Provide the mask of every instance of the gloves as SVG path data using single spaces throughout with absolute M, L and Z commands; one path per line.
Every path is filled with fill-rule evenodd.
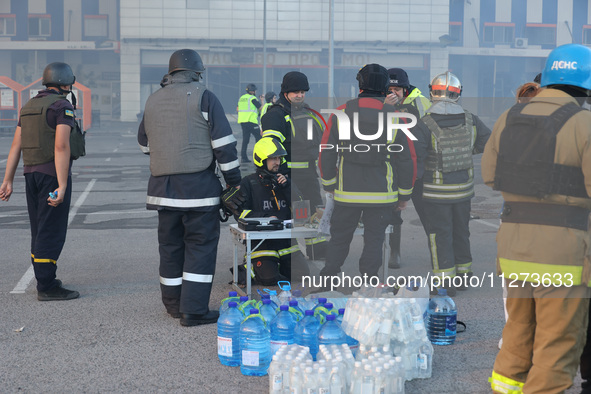
M 241 212 L 241 208 L 243 204 L 246 200 L 244 193 L 235 187 L 229 187 L 224 190 L 220 196 L 223 208 L 229 215 L 233 214 L 239 216 Z

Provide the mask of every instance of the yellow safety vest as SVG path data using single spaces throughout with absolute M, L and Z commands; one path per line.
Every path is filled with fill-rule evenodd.
M 253 103 L 256 97 L 247 93 L 241 96 L 238 103 L 238 123 L 246 123 L 248 122 L 258 124 L 258 110 Z

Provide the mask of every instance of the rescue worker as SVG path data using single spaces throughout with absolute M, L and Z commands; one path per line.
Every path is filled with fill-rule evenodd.
M 516 104 L 497 120 L 482 159 L 482 173 L 485 184 L 502 192 L 504 203 L 501 225 L 497 234 L 497 272 L 503 275 L 507 288 L 507 322 L 503 331 L 503 344 L 497 356 L 490 381 L 493 391 L 505 393 L 538 392 L 565 392 L 572 384 L 587 335 L 591 274 L 589 270 L 591 237 L 588 222 L 591 205 L 591 114 L 580 107 L 588 99 L 591 87 L 591 48 L 576 44 L 568 44 L 554 48 L 547 58 L 541 79 L 542 90 L 526 104 Z
M 71 149 L 70 140 L 76 138 L 84 138 L 75 120 L 74 106 L 65 98 L 71 93 L 75 78 L 70 65 L 60 62 L 54 62 L 46 66 L 43 72 L 42 83 L 46 88 L 26 103 L 21 110 L 19 119 L 7 160 L 4 179 L 0 187 L 0 199 L 7 202 L 13 192 L 13 181 L 22 152 L 26 190 L 26 197 L 31 229 L 31 259 L 37 284 L 37 297 L 39 301 L 68 300 L 78 298 L 79 292 L 63 288 L 61 280 L 56 279 L 57 263 L 65 242 L 67 230 L 72 188 L 71 171 L 72 160 L 84 155 L 83 151 Z
M 261 107 L 261 103 L 257 100 L 256 95 L 257 86 L 251 83 L 246 86 L 246 93 L 240 97 L 237 108 L 238 116 L 237 122 L 240 124 L 243 134 L 241 153 L 241 160 L 243 164 L 249 161 L 247 153 L 247 150 L 251 134 L 254 138 L 256 143 L 261 137 L 259 125 L 259 111 Z
M 431 103 L 427 98 L 422 95 L 419 89 L 411 85 L 407 74 L 402 68 L 392 68 L 388 70 L 389 77 L 388 92 L 384 103 L 395 106 L 398 111 L 412 113 L 418 120 L 424 113 L 424 111 L 430 107 Z M 400 262 L 401 226 L 402 222 L 401 211 L 396 210 L 393 212 L 392 229 L 390 236 L 390 256 L 388 264 L 389 268 L 400 268 Z M 423 168 L 421 162 L 417 162 L 417 178 L 414 183 L 412 198 L 415 209 L 424 228 L 426 221 L 422 200 L 422 178 Z M 418 112 L 420 107 L 422 112 Z
M 309 200 L 311 211 L 318 212 L 318 208 L 324 204 L 320 193 L 320 186 L 318 181 L 317 166 L 318 153 L 320 141 L 323 131 L 323 127 L 319 114 L 309 107 L 304 101 L 309 85 L 306 75 L 300 72 L 292 71 L 284 75 L 281 86 L 281 90 L 278 101 L 270 108 L 262 119 L 263 137 L 277 138 L 287 151 L 286 163 L 282 164 L 282 169 L 298 186 L 304 200 Z M 306 239 L 306 254 L 309 259 L 321 259 L 325 257 L 326 251 L 326 238 L 322 236 Z M 311 118 L 312 122 L 312 138 L 308 140 L 308 122 Z
M 333 149 L 323 149 L 320 153 L 320 165 L 323 188 L 328 192 L 333 193 L 335 205 L 331 218 L 330 229 L 331 235 L 325 265 L 319 274 L 324 277 L 338 275 L 348 254 L 351 240 L 361 218 L 364 226 L 364 242 L 362 254 L 359 263 L 359 271 L 370 276 L 376 276 L 382 264 L 382 245 L 384 241 L 385 230 L 391 219 L 391 210 L 395 207 L 403 210 L 411 196 L 415 165 L 408 144 L 406 134 L 396 129 L 390 141 L 387 136 L 387 113 L 396 111 L 393 107 L 384 103 L 389 77 L 386 69 L 379 64 L 368 64 L 359 70 L 357 77 L 359 84 L 359 96 L 336 109 L 343 110 L 352 124 L 357 119 L 357 127 L 361 134 L 367 135 L 376 134 L 376 129 L 384 131 L 372 141 L 359 138 L 356 133 L 350 133 L 350 139 L 341 138 L 343 123 L 338 122 L 333 114 L 329 119 L 328 128 L 322 139 L 322 145 Z M 373 150 L 366 151 L 365 145 L 373 146 Z
M 400 68 L 390 68 L 388 71 L 390 81 L 389 82 L 389 91 L 395 94 L 392 96 L 388 96 L 386 103 L 392 105 L 398 104 L 411 105 L 418 111 L 418 116 L 419 118 L 425 115 L 431 105 L 431 101 L 426 97 L 422 93 L 418 88 L 410 84 L 407 72 Z
M 449 281 L 457 275 L 463 277 L 460 285 L 459 280 L 455 282 L 457 289 L 465 290 L 467 281 L 472 274 L 472 258 L 470 248 L 470 238 L 469 225 L 471 206 L 471 200 L 474 196 L 474 168 L 472 156 L 482 152 L 491 132 L 489 128 L 475 115 L 463 109 L 458 103 L 462 90 L 462 86 L 458 78 L 450 72 L 444 72 L 434 77 L 429 87 L 431 99 L 433 103 L 428 112 L 413 130 L 418 140 L 416 144 L 418 161 L 424 163 L 423 186 L 423 202 L 427 223 L 428 241 L 432 264 L 433 274 L 445 280 L 440 283 L 448 289 L 448 294 L 453 295 L 456 291 Z
M 179 324 L 186 326 L 215 323 L 219 315 L 218 310 L 210 310 L 208 306 L 216 264 L 217 249 L 220 232 L 219 214 L 221 186 L 215 172 L 217 162 L 227 184 L 231 186 L 239 186 L 241 180 L 235 138 L 220 102 L 200 81 L 201 75 L 205 69 L 201 58 L 195 50 L 181 49 L 172 54 L 169 61 L 169 70 L 161 82 L 162 88 L 153 93 L 147 100 L 143 118 L 138 131 L 138 141 L 143 151 L 149 154 L 151 175 L 148 184 L 147 209 L 158 211 L 158 235 L 160 259 L 160 277 L 162 300 L 167 312 L 173 317 L 181 319 Z M 194 141 L 188 146 L 186 140 Z
M 289 178 L 279 172 L 280 165 L 287 153 L 277 139 L 264 137 L 255 144 L 253 154 L 253 161 L 256 167 L 256 172 L 242 179 L 240 190 L 245 199 L 239 218 L 260 217 L 270 217 L 282 220 L 292 220 L 291 207 L 292 198 L 300 198 L 298 189 Z M 252 253 L 251 262 L 253 271 L 251 275 L 260 285 L 277 285 L 278 281 L 284 280 L 301 282 L 301 275 L 309 275 L 309 268 L 306 260 L 296 242 L 292 247 L 292 239 L 273 239 L 265 240 L 259 245 L 259 241 L 253 241 L 253 246 L 259 246 Z M 295 272 L 292 276 L 292 267 Z
M 270 91 L 265 94 L 265 104 L 262 106 L 261 111 L 261 119 L 272 105 L 276 103 L 277 99 L 277 97 L 275 93 L 271 91 Z

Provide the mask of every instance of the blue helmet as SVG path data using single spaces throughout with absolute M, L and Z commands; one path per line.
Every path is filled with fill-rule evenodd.
M 558 47 L 551 51 L 546 61 L 545 67 L 542 73 L 541 84 L 542 87 L 553 85 L 570 85 L 589 90 L 591 90 L 591 49 L 585 46 L 578 44 L 567 44 Z

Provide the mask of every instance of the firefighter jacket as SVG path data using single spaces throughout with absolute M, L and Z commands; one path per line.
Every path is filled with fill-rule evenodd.
M 289 102 L 282 93 L 279 99 L 267 112 L 261 120 L 263 133 L 262 137 L 270 137 L 278 139 L 285 148 L 287 152 L 286 160 L 288 168 L 315 168 L 315 162 L 318 157 L 319 144 L 323 131 L 322 123 L 319 116 L 306 104 L 301 104 L 296 107 Z M 308 138 L 308 120 L 312 119 L 312 132 L 309 140 Z
M 551 283 L 555 285 L 591 285 L 591 233 L 585 225 L 588 221 L 588 213 L 591 208 L 591 200 L 587 197 L 577 197 L 564 194 L 550 194 L 538 197 L 501 191 L 505 201 L 504 218 L 497 234 L 497 272 L 510 280 L 520 280 L 547 285 Z M 555 139 L 554 163 L 564 166 L 580 168 L 582 173 L 582 180 L 587 196 L 591 196 L 591 113 L 581 110 L 568 119 L 557 132 Z M 482 174 L 485 184 L 491 187 L 495 187 L 496 174 L 502 135 L 507 130 L 508 109 L 496 122 L 490 140 L 486 145 L 482 161 Z M 574 98 L 561 91 L 554 89 L 546 89 L 541 92 L 522 110 L 521 114 L 543 116 L 553 121 L 552 115 L 557 109 L 568 104 L 578 105 Z M 522 208 L 535 214 L 523 223 L 512 219 L 513 213 L 508 211 L 512 208 Z M 572 223 L 583 222 L 579 228 L 573 228 Z M 559 176 L 553 181 L 562 182 Z M 523 146 L 523 151 L 527 150 L 529 146 Z
M 474 170 L 471 156 L 482 152 L 491 132 L 489 128 L 475 115 L 464 111 L 459 105 L 453 104 L 460 109 L 452 114 L 427 113 L 412 131 L 419 140 L 415 143 L 420 171 L 424 171 L 422 178 L 424 183 L 423 199 L 439 203 L 456 203 L 470 200 L 474 195 Z
M 328 126 L 322 140 L 323 148 L 320 154 L 319 163 L 323 187 L 327 191 L 334 191 L 335 203 L 365 207 L 394 205 L 398 200 L 405 201 L 410 200 L 414 181 L 416 164 L 413 160 L 413 144 L 401 130 L 395 128 L 389 140 L 386 132 L 388 120 L 386 113 L 395 111 L 395 107 L 383 104 L 383 97 L 378 97 L 362 92 L 357 99 L 353 99 L 337 109 L 342 110 L 348 115 L 351 128 L 349 140 L 345 138 L 346 131 L 333 114 L 329 119 Z M 357 138 L 353 128 L 357 128 L 364 136 L 375 135 L 374 140 L 365 140 Z M 378 124 L 380 117 L 381 113 L 383 125 Z M 380 129 L 382 133 L 378 136 L 376 131 Z M 353 112 L 358 112 L 360 116 L 354 116 Z M 358 118 L 357 125 L 353 119 Z
M 240 190 L 245 196 L 245 201 L 242 206 L 242 211 L 239 218 L 253 217 L 269 217 L 274 216 L 281 220 L 289 220 L 292 218 L 291 209 L 292 197 L 302 200 L 299 191 L 295 185 L 291 181 L 289 177 L 286 177 L 287 181 L 283 184 L 277 183 L 275 175 L 257 168 L 256 172 L 243 178 L 240 185 Z
M 238 116 L 237 123 L 253 123 L 258 125 L 258 119 L 259 109 L 261 106 L 255 96 L 247 93 L 241 96 L 238 103 Z
M 228 186 L 238 186 L 241 179 L 236 148 L 236 141 L 232 134 L 232 130 L 219 101 L 215 95 L 206 89 L 202 94 L 199 111 L 207 123 L 209 138 L 207 142 L 213 154 L 210 162 L 205 169 L 196 172 L 160 175 L 151 174 L 148 185 L 147 208 L 157 210 L 161 209 L 206 211 L 218 209 L 222 187 L 216 173 L 216 162 Z M 173 103 L 164 103 L 160 106 L 155 106 L 150 110 L 156 112 L 156 116 L 170 120 L 169 124 L 174 124 L 174 119 L 169 119 L 171 113 L 166 110 L 170 105 L 184 106 L 187 96 L 187 92 L 192 91 L 191 82 L 196 81 L 196 73 L 181 71 L 171 75 L 166 75 L 162 83 L 165 87 L 169 84 L 180 84 L 186 88 L 185 96 L 177 98 L 183 102 Z M 144 112 L 144 117 L 138 129 L 138 141 L 143 153 L 150 154 L 150 139 L 146 131 L 145 121 L 152 116 Z M 164 134 L 170 139 L 177 138 L 185 133 L 166 127 L 162 127 L 151 132 Z
M 407 104 L 411 105 L 416 108 L 419 114 L 419 117 L 423 117 L 427 112 L 431 105 L 431 101 L 427 97 L 423 96 L 421 91 L 417 88 L 411 85 L 409 89 L 408 88 L 409 94 L 404 98 L 403 104 Z

